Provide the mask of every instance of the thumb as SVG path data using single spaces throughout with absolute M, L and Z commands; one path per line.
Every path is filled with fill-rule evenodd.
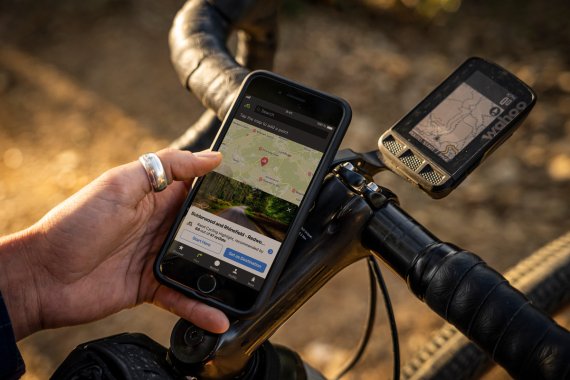
M 174 180 L 179 181 L 187 181 L 199 176 L 203 175 L 210 171 L 219 165 L 221 161 L 221 153 L 213 151 L 205 150 L 200 152 L 194 153 L 187 151 L 170 148 L 159 151 L 156 153 L 160 160 L 164 168 L 169 184 Z M 147 193 L 152 191 L 152 187 L 141 164 L 139 165 L 142 169 L 146 180 L 146 187 Z
M 156 153 L 160 160 L 164 168 L 169 184 L 173 181 L 187 181 L 207 173 L 212 170 L 220 164 L 222 157 L 221 153 L 207 150 L 195 153 L 171 148 L 167 148 Z M 135 161 L 113 169 L 108 173 L 111 177 L 120 178 L 120 183 L 124 186 L 123 189 L 128 195 L 130 202 L 136 204 L 148 194 L 154 192 L 146 172 L 140 161 Z

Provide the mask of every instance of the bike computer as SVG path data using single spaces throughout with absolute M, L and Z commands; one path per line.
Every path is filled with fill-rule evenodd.
M 447 195 L 461 183 L 471 171 L 475 168 L 513 133 L 535 104 L 536 96 L 530 88 L 515 76 L 499 66 L 475 57 L 467 60 L 440 85 L 411 111 L 380 137 L 379 146 L 385 166 L 418 186 L 433 198 L 441 198 Z

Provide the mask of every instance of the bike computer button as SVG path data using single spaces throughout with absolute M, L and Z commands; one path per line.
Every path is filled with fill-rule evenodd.
M 205 274 L 201 276 L 200 276 L 197 282 L 197 286 L 199 290 L 203 293 L 210 293 L 215 289 L 217 284 L 216 280 L 214 276 L 209 274 Z

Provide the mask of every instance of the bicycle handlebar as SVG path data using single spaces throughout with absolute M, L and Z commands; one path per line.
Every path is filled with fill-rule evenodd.
M 215 111 L 220 121 L 224 118 L 242 81 L 251 69 L 271 69 L 277 44 L 277 18 L 278 0 L 257 1 L 253 0 L 239 2 L 228 0 L 197 0 L 186 2 L 182 9 L 176 15 L 169 37 L 172 62 L 183 85 L 194 93 L 206 108 Z M 232 57 L 225 43 L 233 28 L 239 29 L 236 59 Z
M 362 243 L 393 268 L 408 284 L 412 292 L 486 351 L 514 377 L 558 379 L 570 376 L 570 334 L 532 305 L 498 273 L 473 254 L 439 240 L 391 201 L 372 192 L 368 200 L 375 212 L 362 235 Z M 198 97 L 205 107 L 214 111 L 219 119 L 223 119 L 242 80 L 249 71 L 239 64 L 247 65 L 250 69 L 271 68 L 276 45 L 277 0 L 232 2 L 228 0 L 198 0 L 187 2 L 177 15 L 170 34 L 171 57 L 182 83 Z M 321 282 L 310 287 L 314 290 L 303 294 L 302 300 L 294 300 L 289 288 L 277 289 L 268 310 L 259 320 L 268 322 L 239 321 L 230 332 L 218 341 L 216 361 L 230 373 L 242 366 L 253 350 L 274 331 L 313 293 L 336 272 L 359 257 L 343 260 L 341 264 L 329 264 Z M 225 43 L 233 27 L 239 27 L 237 60 L 231 57 Z M 235 355 L 236 351 L 242 352 L 234 363 L 228 363 L 228 356 Z M 328 249 L 335 255 L 339 250 Z M 313 248 L 320 245 L 313 241 Z M 252 331 L 261 328 L 262 333 Z
M 476 255 L 439 240 L 392 202 L 388 202 L 377 209 L 363 236 L 363 244 L 394 269 L 408 284 L 411 291 L 444 319 L 452 324 L 489 354 L 493 360 L 506 369 L 515 379 L 565 379 L 570 377 L 570 332 L 562 328 L 542 311 L 532 305 L 523 294 L 511 286 L 503 276 L 491 268 Z
M 458 250 L 449 245 L 443 245 L 426 251 L 423 257 L 432 256 L 431 261 L 436 260 L 433 264 L 422 265 L 422 258 L 418 260 L 413 276 L 408 277 L 411 284 L 414 277 L 419 289 L 425 289 L 424 300 L 435 311 L 461 330 L 470 339 L 486 350 L 494 360 L 506 369 L 513 377 L 523 379 L 566 379 L 570 374 L 570 334 L 540 310 L 533 306 L 525 296 L 510 285 L 503 276 L 489 267 L 478 257 L 470 252 Z

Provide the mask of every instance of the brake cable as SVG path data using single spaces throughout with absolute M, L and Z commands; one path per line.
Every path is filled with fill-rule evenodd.
M 374 327 L 376 314 L 377 296 L 377 285 L 383 294 L 385 308 L 389 322 L 392 341 L 393 361 L 393 379 L 398 380 L 400 377 L 400 356 L 398 332 L 393 309 L 386 284 L 383 278 L 380 268 L 375 257 L 369 256 L 367 260 L 370 283 L 370 288 L 369 311 L 364 331 L 356 352 L 350 361 L 339 373 L 334 379 L 339 380 L 355 367 L 360 360 L 370 340 Z
M 396 323 L 395 316 L 389 295 L 388 290 L 377 260 L 374 256 L 369 256 L 367 260 L 370 267 L 371 266 L 378 284 L 383 294 L 385 308 L 389 322 L 392 342 L 393 360 L 393 380 L 399 380 L 400 376 L 400 353 L 398 332 Z

